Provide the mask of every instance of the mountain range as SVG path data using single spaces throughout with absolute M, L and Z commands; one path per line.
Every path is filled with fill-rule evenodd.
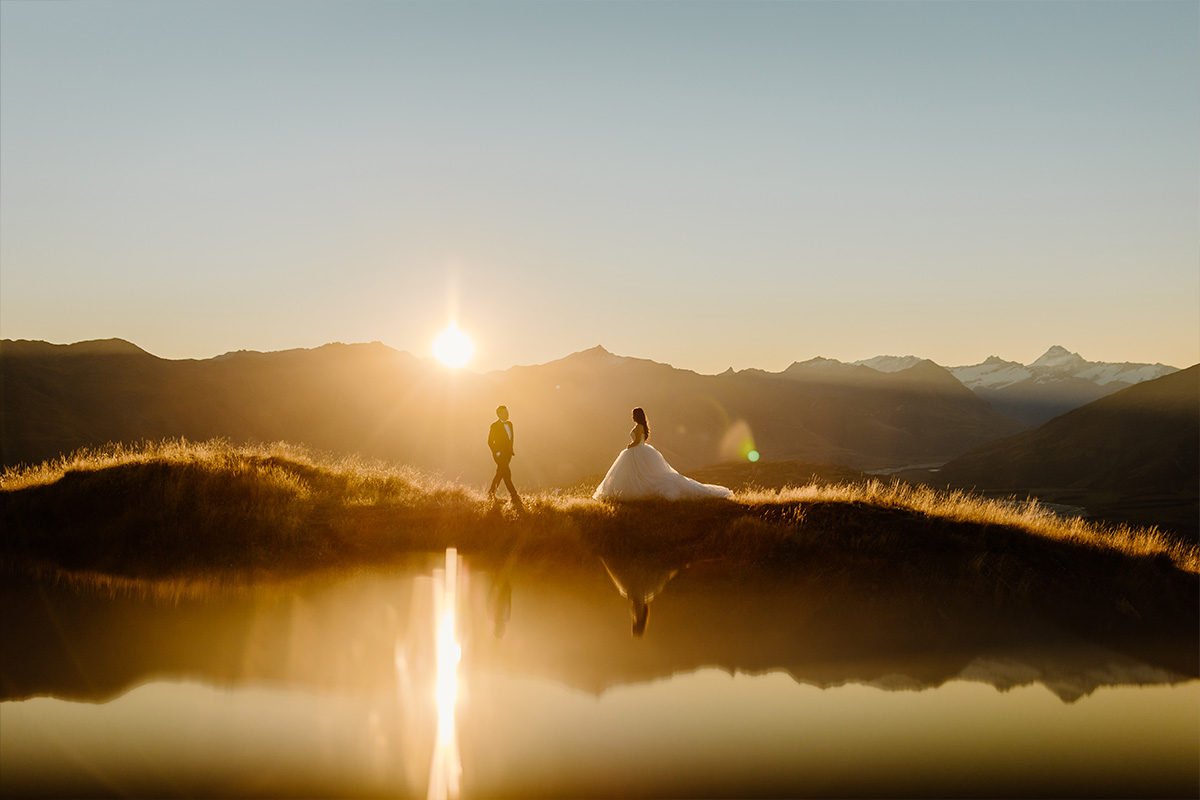
M 1068 412 L 1035 429 L 980 446 L 928 474 L 905 473 L 903 477 L 955 487 L 984 489 L 994 492 L 1026 492 L 1061 503 L 1079 504 L 1095 515 L 1141 524 L 1166 526 L 1192 540 L 1196 540 L 1200 502 L 1200 364 L 1125 389 Z
M 1200 455 L 1200 364 L 1126 389 L 1073 410 L 1036 429 L 981 446 L 943 466 L 938 473 L 958 484 L 976 483 L 983 479 L 999 488 L 1051 487 L 1108 491 L 1133 488 L 1175 493 L 1198 488 L 1188 476 L 1197 474 Z
M 0 347 L 0 455 L 5 465 L 38 462 L 81 447 L 177 436 L 198 439 L 224 437 L 236 442 L 292 441 L 334 453 L 349 453 L 411 464 L 471 482 L 485 482 L 493 468 L 484 443 L 496 404 L 508 404 L 516 427 L 516 458 L 513 467 L 518 484 L 555 487 L 604 471 L 627 441 L 630 408 L 641 405 L 649 414 L 653 443 L 680 470 L 761 456 L 764 460 L 841 464 L 856 469 L 876 470 L 947 461 L 973 447 L 1018 431 L 1024 426 L 999 414 L 944 369 L 927 360 L 895 373 L 823 361 L 800 363 L 779 374 L 750 370 L 706 376 L 644 359 L 617 356 L 598 346 L 545 364 L 480 374 L 458 370 L 378 344 L 332 344 L 310 350 L 231 353 L 205 360 L 166 360 L 119 339 L 68 345 L 6 340 Z
M 1196 366 L 1182 371 L 1160 365 L 1096 364 L 1056 347 L 1028 368 L 992 358 L 980 365 L 948 369 L 915 357 L 881 357 L 855 365 L 817 357 L 776 373 L 753 369 L 704 375 L 644 359 L 617 356 L 598 346 L 543 364 L 481 374 L 458 370 L 374 342 L 265 353 L 241 351 L 201 360 L 163 360 L 126 341 L 113 339 L 65 345 L 6 340 L 0 343 L 0 459 L 5 467 L 51 459 L 81 447 L 175 437 L 201 440 L 218 437 L 237 443 L 292 442 L 335 455 L 355 455 L 410 465 L 483 486 L 494 469 L 484 444 L 496 404 L 508 404 L 516 427 L 514 473 L 518 486 L 579 489 L 596 482 L 628 440 L 629 410 L 637 404 L 648 410 L 653 442 L 676 468 L 711 482 L 737 486 L 861 479 L 864 472 L 898 473 L 907 480 L 1000 493 L 1030 493 L 1114 520 L 1162 526 L 1194 540 L 1198 523 L 1200 384 Z M 1064 388 L 1085 386 L 1104 394 L 1036 428 L 999 412 L 983 391 L 1024 386 L 1026 402 L 1040 386 L 1043 412 L 1051 395 L 1062 406 L 1081 399 Z
M 1091 362 L 1056 344 L 1033 363 L 1026 365 L 992 356 L 980 364 L 947 368 L 952 375 L 1003 414 L 1033 426 L 1039 425 L 1070 410 L 1138 383 L 1176 372 L 1178 368 L 1161 364 Z M 885 372 L 891 372 L 909 368 L 922 360 L 913 356 L 880 356 L 854 363 Z

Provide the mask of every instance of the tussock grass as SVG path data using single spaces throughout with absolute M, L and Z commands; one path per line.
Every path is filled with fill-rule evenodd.
M 261 577 L 321 567 L 367 562 L 388 552 L 441 547 L 444 536 L 460 522 L 481 514 L 481 497 L 467 488 L 406 468 L 352 458 L 322 457 L 288 444 L 236 448 L 221 440 L 198 443 L 171 439 L 132 447 L 121 445 L 82 451 L 31 468 L 6 470 L 0 477 L 0 514 L 5 530 L 0 547 L 6 561 L 120 575 L 174 578 L 222 573 Z M 401 530 L 412 533 L 404 542 L 392 535 Z
M 984 572 L 1022 549 L 1123 560 L 1131 568 L 1146 561 L 1192 575 L 1200 574 L 1200 548 L 1177 542 L 1158 531 L 1059 518 L 1035 501 L 1001 501 L 883 480 L 744 491 L 727 501 L 601 503 L 585 496 L 538 494 L 526 497 L 524 511 L 489 504 L 481 491 L 409 468 L 360 459 L 323 456 L 290 444 L 234 447 L 221 439 L 199 443 L 177 439 L 84 450 L 33 467 L 9 469 L 0 474 L 0 554 L 5 562 L 121 576 L 177 578 L 197 574 L 259 578 L 319 568 L 367 564 L 413 552 L 455 546 L 466 552 L 510 551 L 518 544 L 524 551 L 561 551 L 677 553 L 680 558 L 778 562 L 781 568 L 821 553 L 831 558 L 893 560 L 898 553 L 920 554 L 930 563 L 952 552 Z
M 1020 529 L 1034 535 L 1103 550 L 1111 550 L 1133 557 L 1167 557 L 1183 571 L 1200 574 L 1200 548 L 1180 542 L 1157 528 L 1139 528 L 1127 525 L 1112 525 L 1074 517 L 1063 518 L 1033 498 L 990 499 L 962 491 L 937 490 L 928 486 L 873 479 L 865 482 L 832 485 L 812 484 L 780 490 L 754 491 L 739 494 L 738 501 L 749 504 L 794 503 L 833 503 L 871 506 L 909 511 L 934 519 L 985 526 L 1005 526 Z

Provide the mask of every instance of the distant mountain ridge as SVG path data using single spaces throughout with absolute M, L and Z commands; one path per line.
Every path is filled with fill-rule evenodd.
M 111 338 L 112 339 L 82 341 L 71 344 L 54 344 L 39 340 L 2 340 L 3 351 L 10 356 L 69 356 L 92 355 L 150 355 L 147 351 L 123 339 Z
M 1200 364 L 1123 389 L 1073 410 L 1033 430 L 985 444 L 928 473 L 904 472 L 903 478 L 937 485 L 1005 493 L 1030 493 L 1048 500 L 1084 507 L 1094 516 L 1143 525 L 1156 525 L 1176 532 L 1188 541 L 1197 541 L 1200 527 Z
M 984 486 L 1001 490 L 1037 488 L 1101 491 L 1125 491 L 1134 490 L 1193 495 L 1200 492 L 1200 364 L 1151 381 L 1145 381 L 1071 411 L 1034 430 L 984 445 L 945 464 L 938 476 L 956 485 Z
M 1057 344 L 1032 363 L 1026 365 L 992 356 L 980 364 L 947 368 L 952 375 L 1003 414 L 1033 426 L 1039 425 L 1070 410 L 1133 385 L 1180 371 L 1175 367 L 1162 364 L 1091 362 Z M 908 368 L 921 360 L 914 356 L 879 356 L 853 363 L 886 372 Z
M 628 440 L 629 408 L 643 406 L 651 417 L 652 441 L 680 471 L 746 459 L 753 450 L 764 460 L 836 464 L 862 470 L 947 461 L 970 448 L 1018 431 L 1021 426 L 997 413 L 944 370 L 928 361 L 894 374 L 816 359 L 775 374 L 752 370 L 707 376 L 645 359 L 617 356 L 599 346 L 544 364 L 482 374 L 448 370 L 436 362 L 379 344 L 343 344 L 268 353 L 236 352 L 205 360 L 165 360 L 121 341 L 58 346 L 44 343 L 0 342 L 0 457 L 5 465 L 38 462 L 84 446 L 181 436 L 191 439 L 225 437 L 235 442 L 287 440 L 334 453 L 355 453 L 430 469 L 470 482 L 485 482 L 493 469 L 484 443 L 496 404 L 508 404 L 516 426 L 516 457 L 513 467 L 518 485 L 562 486 L 605 470 Z
M 1059 345 L 1054 345 L 1030 365 L 1025 365 L 993 356 L 976 365 L 946 367 L 949 371 L 969 388 L 975 389 L 982 386 L 998 388 L 1032 378 L 1044 383 L 1062 377 L 1079 377 L 1101 385 L 1118 381 L 1130 385 L 1169 374 L 1180 369 L 1162 364 L 1091 362 Z M 894 356 L 884 355 L 851 363 L 870 367 L 882 372 L 893 372 L 912 367 L 925 359 L 914 356 Z

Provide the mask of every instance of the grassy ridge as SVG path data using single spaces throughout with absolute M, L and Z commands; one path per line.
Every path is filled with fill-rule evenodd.
M 527 497 L 524 514 L 488 503 L 481 491 L 404 468 L 352 459 L 321 458 L 294 446 L 233 447 L 219 440 L 201 443 L 173 440 L 84 451 L 32 468 L 9 470 L 0 475 L 0 554 L 6 562 L 146 578 L 178 578 L 198 575 L 237 574 L 252 578 L 376 562 L 413 552 L 455 546 L 467 553 L 499 551 L 519 540 L 523 549 L 536 551 L 583 545 L 591 551 L 632 548 L 649 552 L 675 548 L 689 557 L 778 562 L 782 566 L 820 553 L 844 560 L 862 557 L 885 565 L 899 553 L 922 552 L 928 561 L 965 560 L 976 572 L 1005 571 L 1000 565 L 1024 551 L 1032 569 L 1039 555 L 1114 562 L 1136 573 L 1142 564 L 1194 576 L 1200 572 L 1200 549 L 1168 539 L 1157 531 L 1058 519 L 1034 502 L 1015 503 L 878 481 L 738 493 L 733 501 L 602 503 L 585 496 L 544 494 Z
M 288 445 L 238 449 L 218 440 L 202 443 L 171 440 L 137 447 L 116 446 L 84 451 L 30 469 L 6 471 L 0 479 L 0 519 L 4 524 L 2 551 L 6 559 L 26 560 L 58 567 L 139 577 L 185 578 L 224 573 L 261 576 L 329 566 L 343 566 L 385 556 L 391 551 L 444 547 L 444 535 L 478 515 L 478 499 L 463 487 L 437 482 L 414 471 L 351 460 L 323 460 Z
M 881 481 L 740 492 L 731 500 L 602 503 L 580 495 L 531 494 L 523 512 L 487 501 L 481 491 L 402 468 L 350 459 L 324 459 L 292 446 L 232 447 L 222 442 L 168 442 L 86 451 L 31 469 L 6 471 L 0 478 L 0 566 L 45 578 L 173 595 L 304 577 L 310 573 L 381 565 L 454 545 L 484 570 L 504 573 L 519 560 L 523 570 L 565 572 L 602 558 L 676 566 L 709 562 L 730 580 L 749 586 L 775 582 L 800 586 L 833 607 L 839 620 L 853 608 L 866 609 L 864 620 L 896 620 L 896 631 L 937 625 L 961 638 L 985 629 L 1024 631 L 1037 619 L 1188 674 L 1200 674 L 1200 550 L 1154 531 L 1059 519 L 1034 502 L 1005 502 Z

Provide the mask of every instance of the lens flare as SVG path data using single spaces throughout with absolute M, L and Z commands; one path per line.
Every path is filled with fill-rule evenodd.
M 760 457 L 751 428 L 745 420 L 739 419 L 732 422 L 723 434 L 718 450 L 722 459 L 729 461 L 757 461 Z
M 442 333 L 438 335 L 433 344 L 433 352 L 436 358 L 448 367 L 455 368 L 462 367 L 470 361 L 474 353 L 474 345 L 470 337 L 459 328 L 453 320 Z

